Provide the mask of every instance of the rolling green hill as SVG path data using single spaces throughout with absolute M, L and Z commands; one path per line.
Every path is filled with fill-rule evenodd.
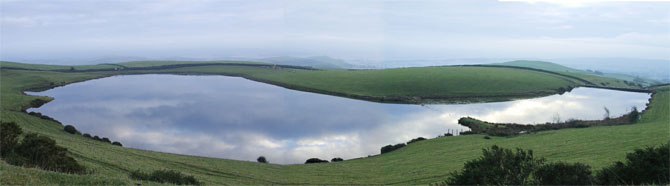
M 128 179 L 129 172 L 135 170 L 151 171 L 161 169 L 173 169 L 193 176 L 207 184 L 219 185 L 226 184 L 425 184 L 443 181 L 450 172 L 460 169 L 466 161 L 479 157 L 482 148 L 496 144 L 502 147 L 531 149 L 539 156 L 545 157 L 550 161 L 582 162 L 592 166 L 596 170 L 624 158 L 626 153 L 636 148 L 663 143 L 670 140 L 670 117 L 670 86 L 655 87 L 655 93 L 648 110 L 643 113 L 641 123 L 630 125 L 597 127 L 548 131 L 508 138 L 496 136 L 489 140 L 480 135 L 444 137 L 417 142 L 395 151 L 382 155 L 334 163 L 301 165 L 281 165 L 173 154 L 119 147 L 64 132 L 60 124 L 28 115 L 20 110 L 27 107 L 33 99 L 51 99 L 24 95 L 23 90 L 41 90 L 85 80 L 123 74 L 167 73 L 174 74 L 209 74 L 234 75 L 296 89 L 335 94 L 346 94 L 368 96 L 379 98 L 403 98 L 407 97 L 469 99 L 503 95 L 500 99 L 543 95 L 555 93 L 560 87 L 581 86 L 579 82 L 565 77 L 530 70 L 488 67 L 434 67 L 355 71 L 343 70 L 310 70 L 241 66 L 196 66 L 153 70 L 134 70 L 67 72 L 0 69 L 0 100 L 2 121 L 15 121 L 26 131 L 43 134 L 55 139 L 58 145 L 68 148 L 72 156 L 89 170 L 90 174 L 74 175 L 46 171 L 38 169 L 12 166 L 0 160 L 0 184 L 20 184 L 33 185 L 62 184 L 69 185 L 134 184 L 151 185 L 156 183 Z
M 571 68 L 554 63 L 541 61 L 530 61 L 521 60 L 517 61 L 513 61 L 500 63 L 495 63 L 491 65 L 513 66 L 520 67 L 525 67 L 544 70 L 556 72 L 574 76 L 593 82 L 596 86 L 602 86 L 620 88 L 639 88 L 659 84 L 660 82 L 654 80 L 636 77 L 628 75 L 623 74 L 609 73 L 593 72 Z

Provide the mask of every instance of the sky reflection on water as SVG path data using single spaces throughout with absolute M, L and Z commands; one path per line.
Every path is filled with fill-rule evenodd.
M 383 104 L 297 91 L 235 77 L 217 76 L 134 75 L 105 78 L 87 81 L 32 94 L 54 96 L 55 100 L 39 108 L 29 110 L 47 114 L 66 124 L 71 124 L 84 133 L 107 137 L 121 142 L 127 147 L 185 154 L 253 161 L 261 154 L 273 163 L 303 163 L 307 158 L 315 157 L 326 159 L 341 157 L 346 159 L 378 154 L 381 146 L 404 142 L 420 136 L 431 138 L 444 133 L 449 129 L 456 130 L 467 129 L 455 123 L 459 117 L 470 116 L 493 122 L 542 123 L 555 120 L 557 116 L 564 120 L 571 118 L 580 119 L 601 119 L 604 114 L 603 107 L 607 107 L 615 117 L 629 111 L 632 106 L 643 109 L 649 98 L 649 94 L 586 88 L 578 88 L 569 93 L 539 98 L 505 102 L 452 105 L 427 105 Z

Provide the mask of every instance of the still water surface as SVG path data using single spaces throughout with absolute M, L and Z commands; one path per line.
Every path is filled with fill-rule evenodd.
M 443 134 L 449 130 L 468 130 L 456 123 L 460 117 L 469 116 L 493 122 L 543 123 L 561 119 L 603 119 L 605 106 L 609 109 L 613 117 L 624 114 L 634 106 L 642 111 L 649 98 L 649 94 L 587 88 L 578 88 L 568 93 L 538 98 L 504 102 L 451 105 L 426 105 L 384 104 L 297 91 L 235 77 L 216 76 L 133 75 L 129 76 L 117 76 L 87 81 L 32 94 L 55 97 L 55 100 L 31 111 L 41 112 L 67 124 L 73 125 L 80 131 L 122 142 L 125 147 L 194 155 L 254 161 L 261 154 L 273 163 L 301 163 L 312 157 L 327 159 L 341 157 L 346 159 L 378 154 L 380 147 L 389 144 L 401 143 L 420 136 L 430 138 Z

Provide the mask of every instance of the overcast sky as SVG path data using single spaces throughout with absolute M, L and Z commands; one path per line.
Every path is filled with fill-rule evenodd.
M 354 0 L 320 1 L 316 0 L 296 1 L 179 1 L 175 0 L 145 1 L 116 1 L 2 0 L 0 57 L 4 60 L 22 58 L 75 58 L 109 56 L 167 57 L 175 56 L 209 58 L 242 57 L 298 56 L 328 55 L 335 58 L 376 60 L 385 59 L 503 58 L 617 57 L 670 59 L 670 2 L 603 2 L 581 3 L 577 1 L 534 2 L 530 1 L 503 2 L 490 0 L 446 1 L 394 1 Z

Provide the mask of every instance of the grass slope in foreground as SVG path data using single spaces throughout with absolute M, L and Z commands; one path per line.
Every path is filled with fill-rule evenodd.
M 648 111 L 643 114 L 641 123 L 631 125 L 550 131 L 528 134 L 510 138 L 494 137 L 488 141 L 481 135 L 473 135 L 453 137 L 445 137 L 417 142 L 392 152 L 383 155 L 335 163 L 301 165 L 281 165 L 181 155 L 118 147 L 64 132 L 59 124 L 28 115 L 19 111 L 21 107 L 27 106 L 34 97 L 21 94 L 21 90 L 49 87 L 53 83 L 68 83 L 117 74 L 119 72 L 99 72 L 73 73 L 0 70 L 2 121 L 15 121 L 27 132 L 35 132 L 49 136 L 68 149 L 77 160 L 92 172 L 86 175 L 72 175 L 50 172 L 37 169 L 16 167 L 0 162 L 0 184 L 76 184 L 80 185 L 99 184 L 157 184 L 128 179 L 129 172 L 138 169 L 147 172 L 160 169 L 178 170 L 189 175 L 193 175 L 199 180 L 207 184 L 423 184 L 440 182 L 446 179 L 448 173 L 462 168 L 464 162 L 479 157 L 483 148 L 496 144 L 502 147 L 531 149 L 539 156 L 545 157 L 550 161 L 582 162 L 593 166 L 595 171 L 617 160 L 623 160 L 626 153 L 636 148 L 663 143 L 669 140 L 670 118 L 668 118 L 670 99 L 669 86 L 657 87 Z M 220 67 L 203 69 L 194 67 L 163 71 L 137 72 L 132 73 L 172 73 L 241 74 L 255 78 L 264 77 L 287 78 L 283 80 L 301 82 L 292 78 L 307 77 L 311 72 L 300 72 L 307 74 L 287 75 L 275 74 L 298 72 L 292 69 L 287 72 L 276 72 L 269 69 L 237 68 Z M 351 73 L 347 71 L 324 71 L 331 73 Z M 462 89 L 467 89 L 469 85 L 463 85 Z

